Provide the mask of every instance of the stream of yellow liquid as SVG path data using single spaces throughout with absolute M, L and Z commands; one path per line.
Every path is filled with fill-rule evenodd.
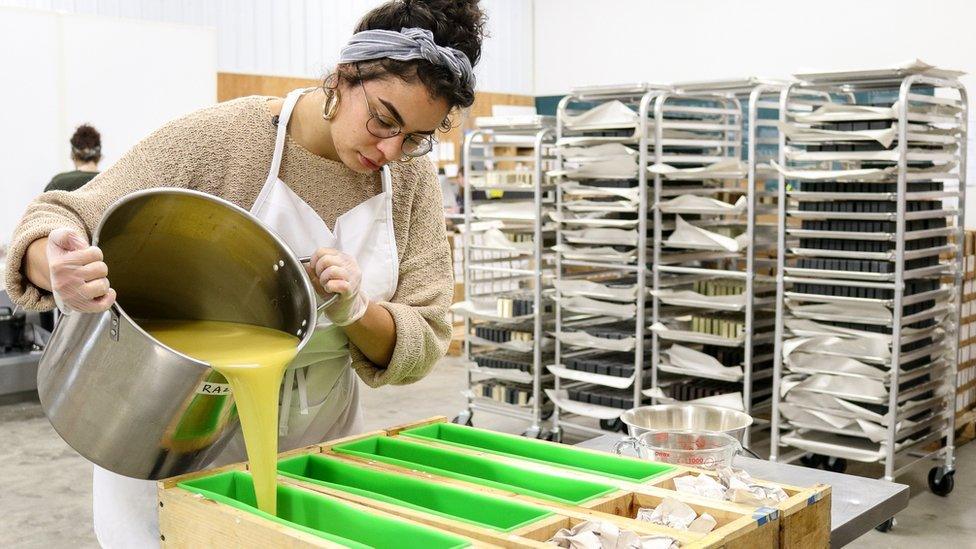
M 210 365 L 229 381 L 241 423 L 258 506 L 261 511 L 276 515 L 276 484 L 277 436 L 279 392 L 284 372 L 295 356 L 300 340 L 295 336 L 273 329 L 236 323 L 209 321 L 151 321 L 141 323 L 142 327 L 165 345 Z

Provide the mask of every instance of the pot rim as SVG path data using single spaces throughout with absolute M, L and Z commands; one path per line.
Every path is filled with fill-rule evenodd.
M 284 251 L 285 259 L 301 272 L 305 272 L 304 267 L 291 249 L 270 227 L 246 210 L 221 197 L 195 190 L 173 187 L 159 187 L 132 192 L 120 198 L 107 207 L 92 234 L 92 246 L 96 246 L 105 223 L 113 213 L 127 203 L 148 195 L 179 194 L 205 199 L 230 209 L 244 216 L 265 230 Z M 143 335 L 166 350 L 179 356 L 199 366 L 212 370 L 212 365 L 167 346 L 149 333 L 124 310 L 117 300 L 109 307 Z M 308 326 L 297 347 L 298 353 L 302 350 L 313 334 L 316 326 L 317 316 L 316 294 L 308 277 L 301 276 L 302 284 L 309 296 Z

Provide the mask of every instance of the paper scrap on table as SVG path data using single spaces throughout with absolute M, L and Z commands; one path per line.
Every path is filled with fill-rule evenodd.
M 702 473 L 697 476 L 689 475 L 673 479 L 677 492 L 692 494 L 713 499 L 725 500 L 750 505 L 772 505 L 785 500 L 789 497 L 780 487 L 757 484 L 747 472 L 730 468 L 723 468 L 718 471 L 719 481 L 710 475 Z
M 587 521 L 579 524 L 570 529 L 561 529 L 547 542 L 563 548 L 580 549 L 678 549 L 679 545 L 676 540 L 664 535 L 652 535 L 640 536 L 633 532 L 620 529 L 612 523 L 599 521 Z
M 746 471 L 729 468 L 722 468 L 718 472 L 723 484 L 727 487 L 726 499 L 732 502 L 758 506 L 779 503 L 789 498 L 783 489 L 778 486 L 768 486 L 756 483 Z
M 711 532 L 718 523 L 709 513 L 703 513 L 700 517 L 693 508 L 681 501 L 669 497 L 663 499 L 661 503 L 653 509 L 640 508 L 636 516 L 636 520 L 665 526 L 679 530 L 705 534 Z
M 713 477 L 704 473 L 702 473 L 697 476 L 689 475 L 674 478 L 675 489 L 680 493 L 692 494 L 713 499 L 725 500 L 726 488 Z

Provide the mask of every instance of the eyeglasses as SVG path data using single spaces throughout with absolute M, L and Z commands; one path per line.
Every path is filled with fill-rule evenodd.
M 366 104 L 370 117 L 366 123 L 366 128 L 369 133 L 377 138 L 384 139 L 395 137 L 401 133 L 402 129 L 399 123 L 391 118 L 375 111 L 370 102 L 361 76 L 359 81 L 363 91 Z M 405 136 L 401 146 L 402 153 L 407 157 L 414 158 L 423 156 L 432 150 L 434 143 L 433 135 L 410 133 Z

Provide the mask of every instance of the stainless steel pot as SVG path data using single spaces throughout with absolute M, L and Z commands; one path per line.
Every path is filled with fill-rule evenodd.
M 139 327 L 142 320 L 173 319 L 229 321 L 274 328 L 299 336 L 303 347 L 313 331 L 316 317 L 315 294 L 303 267 L 284 242 L 248 212 L 220 198 L 194 191 L 175 189 L 154 189 L 128 194 L 107 209 L 91 240 L 102 249 L 118 302 L 108 311 L 96 314 L 71 313 L 62 317 L 41 359 L 38 371 L 39 398 L 53 427 L 72 448 L 97 465 L 120 474 L 138 479 L 159 479 L 199 469 L 221 451 L 240 425 L 225 378 L 205 364 L 163 345 Z
M 638 437 L 645 432 L 654 431 L 674 431 L 717 432 L 729 434 L 741 443 L 745 432 L 753 422 L 753 418 L 746 413 L 724 407 L 692 404 L 663 404 L 633 408 L 623 413 L 619 419 L 627 426 L 630 437 Z

